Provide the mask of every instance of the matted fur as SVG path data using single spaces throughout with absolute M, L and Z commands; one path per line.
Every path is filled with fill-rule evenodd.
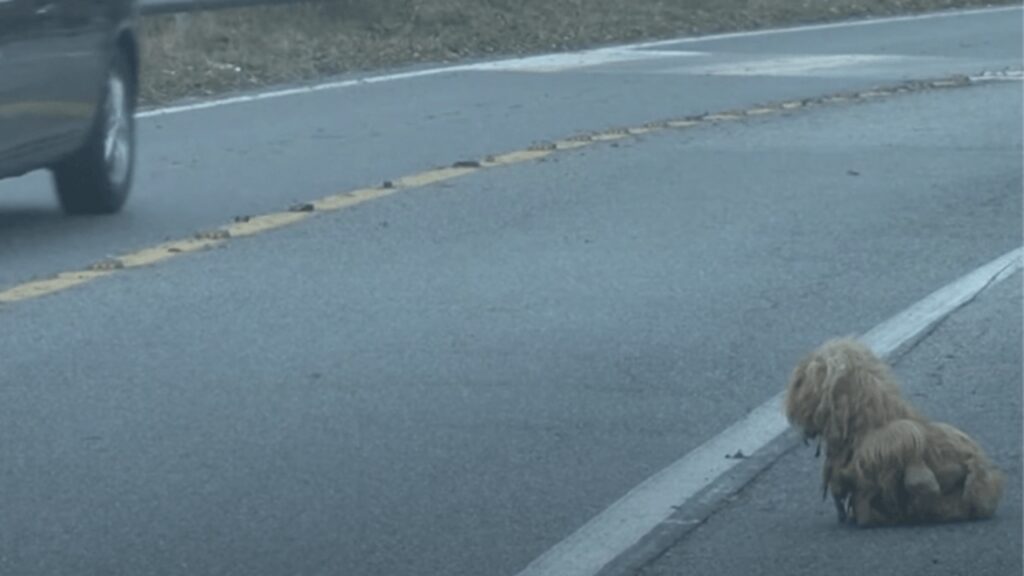
M 990 462 L 982 449 L 964 432 L 948 424 L 931 421 L 916 412 L 903 397 L 889 367 L 853 337 L 829 340 L 799 362 L 786 388 L 785 410 L 788 420 L 803 431 L 805 437 L 824 443 L 826 456 L 822 471 L 823 494 L 832 493 L 840 521 L 851 520 L 862 526 L 886 524 L 977 519 L 993 515 L 1003 492 L 1004 475 Z

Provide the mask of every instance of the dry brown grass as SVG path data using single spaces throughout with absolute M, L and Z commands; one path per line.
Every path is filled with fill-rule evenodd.
M 898 14 L 959 7 L 1013 3 L 975 0 L 334 0 L 321 3 L 262 7 L 176 16 L 148 16 L 143 23 L 143 104 L 151 104 L 275 84 L 309 80 L 355 70 L 377 69 L 419 62 L 448 62 L 469 57 L 572 49 L 614 42 L 822 21 L 858 16 Z

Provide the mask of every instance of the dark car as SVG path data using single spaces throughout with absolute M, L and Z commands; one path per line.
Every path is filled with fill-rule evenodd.
M 131 188 L 135 159 L 135 134 L 134 115 L 137 99 L 138 74 L 137 5 L 134 0 L 0 0 L 0 178 L 6 178 L 45 168 L 50 170 L 61 207 L 68 213 L 116 213 L 122 208 Z

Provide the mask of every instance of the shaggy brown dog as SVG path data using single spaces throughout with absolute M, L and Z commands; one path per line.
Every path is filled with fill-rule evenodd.
M 826 456 L 823 468 L 823 491 L 826 496 L 831 491 L 840 521 L 849 519 L 861 526 L 887 524 L 965 520 L 992 517 L 1002 494 L 1004 477 L 970 436 L 949 424 L 933 422 L 917 413 L 903 398 L 890 369 L 865 346 L 851 337 L 830 340 L 800 361 L 786 389 L 786 415 L 791 423 L 802 429 L 806 439 L 817 439 L 825 444 Z

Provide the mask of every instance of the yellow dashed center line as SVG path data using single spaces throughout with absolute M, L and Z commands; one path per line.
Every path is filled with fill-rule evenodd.
M 316 201 L 312 203 L 316 211 L 335 211 L 345 209 L 367 201 L 388 196 L 398 191 L 397 189 L 385 190 L 387 189 L 365 191 L 363 194 L 355 193 L 346 193 L 329 196 Z M 368 192 L 376 192 L 372 195 Z
M 156 246 L 147 248 L 122 256 L 116 259 L 122 263 L 124 268 L 135 268 L 152 265 L 179 255 L 205 250 L 223 244 L 227 238 L 215 239 L 205 239 L 195 238 L 164 243 Z
M 72 272 L 63 272 L 52 278 L 32 281 L 15 286 L 0 293 L 0 303 L 10 303 L 32 299 L 62 291 L 114 273 L 115 269 L 91 270 Z
M 298 223 L 312 216 L 313 211 L 301 212 L 291 212 L 275 213 L 252 217 L 229 225 L 224 228 L 229 237 L 241 237 L 254 235 Z
M 595 142 L 604 142 L 618 140 L 625 138 L 629 136 L 629 134 L 625 132 L 609 132 L 607 133 L 600 133 L 592 135 L 592 140 Z
M 477 171 L 480 167 L 473 167 L 469 168 L 444 168 L 432 170 L 400 178 L 393 184 L 398 187 L 407 189 L 423 187 L 464 176 Z
M 236 219 L 233 223 L 183 239 L 160 244 L 96 263 L 80 271 L 62 272 L 51 278 L 26 282 L 0 291 L 0 305 L 30 300 L 63 291 L 125 270 L 149 266 L 186 254 L 221 246 L 236 238 L 256 235 L 302 222 L 320 213 L 338 211 L 405 191 L 421 188 L 476 173 L 482 170 L 537 161 L 557 152 L 575 150 L 596 144 L 668 130 L 677 130 L 820 106 L 860 102 L 881 97 L 971 85 L 972 81 L 967 77 L 955 76 L 931 81 L 912 81 L 892 86 L 851 93 L 834 94 L 807 100 L 796 100 L 760 105 L 743 110 L 730 110 L 645 124 L 639 127 L 621 128 L 567 138 L 485 158 L 479 161 L 462 161 L 450 166 L 404 176 L 377 187 L 360 189 L 328 196 L 284 211 Z
M 675 129 L 686 128 L 698 125 L 700 124 L 700 121 L 694 120 L 687 120 L 671 120 L 666 123 L 667 127 Z
M 522 151 L 516 151 L 495 156 L 491 160 L 488 164 L 492 166 L 505 166 L 534 161 L 547 157 L 554 151 L 552 150 L 524 150 Z

